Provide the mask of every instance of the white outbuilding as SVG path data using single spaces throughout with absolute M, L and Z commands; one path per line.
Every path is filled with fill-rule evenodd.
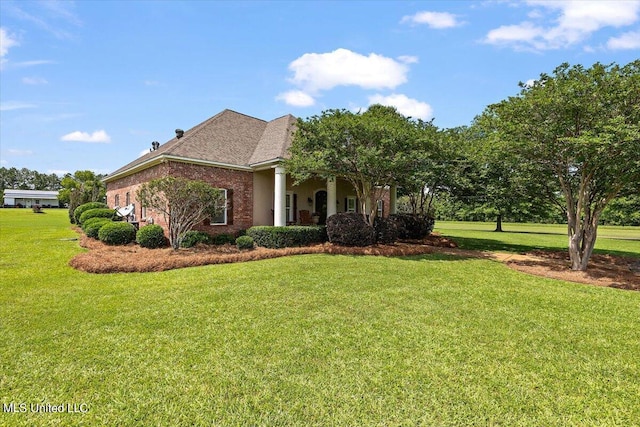
M 58 195 L 60 191 L 30 190 L 24 190 L 4 189 L 4 207 L 31 207 L 34 205 L 39 205 L 43 207 L 59 207 Z

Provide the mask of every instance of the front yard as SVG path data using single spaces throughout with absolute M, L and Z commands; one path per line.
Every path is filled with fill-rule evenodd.
M 526 275 L 490 260 L 435 254 L 395 258 L 335 255 L 303 255 L 245 263 L 207 266 L 153 273 L 90 274 L 73 270 L 67 262 L 81 250 L 62 210 L 49 210 L 39 216 L 25 210 L 0 209 L 0 399 L 3 405 L 1 425 L 493 425 L 638 425 L 640 385 L 640 293 L 565 282 Z M 84 410 L 70 413 L 4 412 L 10 403 L 76 405 Z M 625 254 L 640 253 L 637 245 L 623 246 Z M 480 244 L 477 236 L 468 235 L 466 244 Z M 523 242 L 547 236 L 523 234 Z

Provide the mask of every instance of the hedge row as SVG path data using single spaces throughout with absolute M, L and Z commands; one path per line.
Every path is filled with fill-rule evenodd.
M 246 234 L 252 238 L 256 245 L 269 248 L 278 248 L 304 246 L 315 243 L 322 243 L 327 241 L 327 236 L 326 227 L 322 226 L 255 226 L 248 229 Z
M 73 217 L 75 221 L 75 224 L 80 224 L 80 216 L 86 211 L 91 210 L 89 209 L 104 208 L 108 208 L 108 207 L 105 203 L 99 202 L 89 202 L 79 206 L 75 209 L 73 213 Z
M 111 220 L 115 219 L 115 212 L 113 209 L 105 208 L 96 208 L 90 209 L 85 211 L 80 215 L 78 224 L 82 226 L 86 220 L 97 217 L 110 219 Z

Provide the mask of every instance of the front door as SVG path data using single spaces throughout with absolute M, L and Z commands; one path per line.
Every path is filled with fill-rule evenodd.
M 315 197 L 315 207 L 316 211 L 319 215 L 319 224 L 325 224 L 327 216 L 327 192 L 323 190 L 316 192 Z

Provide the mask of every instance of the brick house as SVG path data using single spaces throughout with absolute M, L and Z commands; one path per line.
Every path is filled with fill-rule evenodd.
M 107 188 L 107 203 L 110 207 L 134 205 L 134 218 L 143 224 L 151 219 L 156 223 L 166 227 L 162 215 L 140 205 L 136 199 L 136 192 L 140 185 L 151 180 L 165 176 L 171 176 L 202 180 L 224 191 L 228 208 L 218 216 L 205 221 L 197 228 L 210 234 L 231 233 L 257 225 L 281 225 L 310 223 L 312 213 L 317 213 L 321 224 L 332 213 L 358 210 L 356 192 L 350 184 L 339 179 L 322 180 L 313 178 L 296 186 L 282 165 L 292 141 L 296 118 L 289 114 L 269 122 L 229 110 L 225 110 L 184 132 L 176 129 L 176 136 L 164 144 L 156 145 L 146 154 L 113 172 L 103 179 Z M 386 216 L 390 213 L 391 199 L 395 202 L 394 190 L 378 202 L 379 214 Z

